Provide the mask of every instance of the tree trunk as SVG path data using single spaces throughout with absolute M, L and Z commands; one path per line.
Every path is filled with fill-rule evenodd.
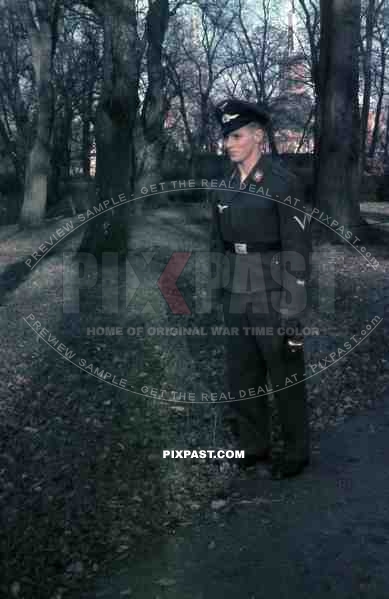
M 306 138 L 308 136 L 308 132 L 310 124 L 311 124 L 315 109 L 313 105 L 312 107 L 307 120 L 304 126 L 304 128 L 297 148 L 296 153 L 299 153 L 301 149 L 302 148 Z
M 33 66 L 38 94 L 38 120 L 35 140 L 28 157 L 25 178 L 25 187 L 24 198 L 20 220 L 22 225 L 31 226 L 38 226 L 44 217 L 47 203 L 47 194 L 52 144 L 52 132 L 54 116 L 53 71 L 53 61 L 56 45 L 59 14 L 56 2 L 51 5 L 43 0 L 37 0 L 36 5 L 39 28 L 30 12 L 27 18 L 32 51 Z
M 309 41 L 311 64 L 311 75 L 315 93 L 314 127 L 314 153 L 317 154 L 319 135 L 319 122 L 320 118 L 319 111 L 319 89 L 320 85 L 319 76 L 319 50 L 316 42 L 318 29 L 320 20 L 319 15 L 319 10 L 317 6 L 311 2 L 308 8 L 306 0 L 299 0 L 300 5 L 303 10 L 305 18 L 305 25 L 307 32 Z
M 386 125 L 385 138 L 383 148 L 383 161 L 384 169 L 385 173 L 389 173 L 389 106 L 388 104 L 387 110 Z
M 199 125 L 198 136 L 198 146 L 200 152 L 204 152 L 209 151 L 208 143 L 209 139 L 209 116 L 210 112 L 209 101 L 209 95 L 210 91 L 209 87 L 204 91 L 200 91 L 200 113 L 201 117 Z
M 150 0 L 146 23 L 147 49 L 147 63 L 148 85 L 143 105 L 141 123 L 141 139 L 143 146 L 142 164 L 137 164 L 137 174 L 136 197 L 140 195 L 140 189 L 155 183 L 159 192 L 162 174 L 161 167 L 165 147 L 163 130 L 166 110 L 165 93 L 165 74 L 162 62 L 162 49 L 169 18 L 169 0 Z M 137 200 L 134 207 L 137 214 L 142 212 L 142 200 Z
M 275 137 L 274 130 L 272 123 L 270 121 L 270 125 L 269 123 L 266 128 L 266 132 L 268 137 L 270 147 L 272 156 L 276 158 L 279 154 Z
M 360 0 L 321 0 L 320 98 L 320 126 L 319 149 L 315 188 L 317 196 L 317 206 L 344 227 L 359 223 L 359 201 L 358 172 L 360 141 L 360 123 L 358 103 L 358 65 L 360 29 Z
M 84 177 L 90 177 L 91 160 L 90 156 L 91 148 L 91 134 L 90 130 L 91 126 L 92 108 L 92 95 L 93 94 L 89 93 L 84 103 L 83 117 L 82 134 L 82 168 Z
M 50 174 L 48 190 L 49 188 L 48 207 L 56 203 L 60 197 L 60 183 L 68 180 L 70 175 L 72 126 L 73 118 L 73 108 L 71 102 L 66 99 L 64 101 L 64 109 L 58 114 L 54 124 Z
M 373 159 L 377 148 L 382 110 L 383 99 L 385 91 L 385 81 L 386 59 L 386 42 L 382 37 L 380 41 L 381 49 L 381 68 L 378 100 L 376 109 L 374 126 L 372 135 L 372 139 L 369 152 L 369 158 Z
M 361 137 L 360 141 L 361 145 L 360 152 L 360 181 L 362 181 L 362 177 L 366 166 L 366 146 L 368 127 L 368 122 L 370 109 L 371 89 L 371 62 L 372 54 L 373 32 L 374 22 L 375 0 L 369 0 L 366 18 L 366 48 L 364 51 L 362 43 L 361 44 L 364 79 L 364 88 L 362 109 L 361 122 Z
M 140 55 L 140 45 L 137 30 L 137 22 L 135 0 L 119 0 L 113 6 L 106 0 L 100 6 L 104 29 L 104 74 L 103 87 L 96 121 L 96 175 L 97 189 L 96 206 L 108 200 L 110 208 L 119 202 L 119 196 L 130 200 L 134 185 L 135 162 L 134 151 L 134 129 L 137 116 Z M 125 255 L 127 251 L 127 231 L 129 219 L 129 203 L 123 203 L 90 222 L 79 251 L 90 251 L 99 260 L 103 252 L 116 252 L 121 255 Z

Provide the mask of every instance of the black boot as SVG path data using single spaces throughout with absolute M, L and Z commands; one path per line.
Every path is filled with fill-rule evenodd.
M 271 469 L 271 474 L 272 478 L 278 480 L 283 478 L 287 478 L 295 476 L 299 474 L 303 471 L 305 467 L 309 465 L 310 461 L 309 457 L 301 458 L 291 458 L 283 457 L 273 462 Z
M 240 468 L 247 469 L 261 463 L 265 463 L 269 461 L 271 456 L 269 449 L 265 449 L 259 453 L 245 453 L 245 458 L 236 458 L 235 462 Z

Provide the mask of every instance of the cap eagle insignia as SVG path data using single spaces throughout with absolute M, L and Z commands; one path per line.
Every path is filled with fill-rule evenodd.
M 237 114 L 229 114 L 225 113 L 227 114 L 223 114 L 222 119 L 221 119 L 223 124 L 227 123 L 234 119 L 238 118 L 240 116 L 237 112 Z

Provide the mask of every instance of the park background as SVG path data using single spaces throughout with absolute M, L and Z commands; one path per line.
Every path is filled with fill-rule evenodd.
M 315 364 L 379 315 L 383 323 L 346 358 L 307 383 L 318 480 L 323 484 L 324 455 L 320 455 L 320 440 L 334 427 L 341 431 L 346 422 L 387 399 L 387 274 L 388 268 L 389 94 L 388 73 L 389 5 L 387 0 L 257 0 L 170 1 L 100 0 L 0 0 L 0 263 L 1 284 L 0 503 L 3 515 L 1 589 L 5 597 L 56 599 L 81 596 L 99 577 L 129 566 L 135 556 L 162 543 L 204 511 L 224 522 L 234 501 L 230 485 L 242 483 L 243 502 L 265 500 L 266 482 L 245 487 L 241 474 L 224 462 L 162 463 L 161 449 L 234 446 L 221 406 L 168 404 L 119 390 L 67 363 L 38 337 L 23 320 L 31 313 L 68 346 L 97 367 L 125 376 L 139 390 L 145 382 L 157 388 L 212 392 L 223 388 L 223 344 L 215 338 L 139 338 L 86 336 L 87 327 L 206 326 L 217 324 L 221 313 L 196 314 L 195 297 L 205 291 L 207 272 L 205 261 L 197 284 L 193 262 L 189 261 L 177 284 L 192 312 L 185 316 L 173 314 L 154 282 L 174 252 L 207 252 L 209 245 L 211 192 L 189 190 L 144 198 L 103 213 L 69 235 L 32 270 L 24 262 L 60 228 L 78 222 L 79 215 L 120 194 L 141 198 L 141 188 L 164 181 L 221 177 L 226 164 L 214 108 L 217 102 L 233 95 L 263 104 L 272 117 L 263 151 L 290 168 L 302 180 L 309 203 L 351 230 L 376 260 L 377 267 L 327 227 L 312 218 L 314 245 L 312 280 L 313 308 L 307 324 L 320 329 L 322 335 L 306 339 L 307 360 Z M 78 275 L 74 270 L 64 283 L 64 254 L 92 257 L 94 282 L 79 295 L 79 310 L 63 312 L 64 298 Z M 161 596 L 175 597 L 174 577 L 160 576 L 155 583 Z M 118 310 L 105 311 L 112 291 L 109 276 L 120 281 Z M 120 257 L 117 262 L 103 263 L 108 254 Z M 336 589 L 340 576 L 330 579 Z

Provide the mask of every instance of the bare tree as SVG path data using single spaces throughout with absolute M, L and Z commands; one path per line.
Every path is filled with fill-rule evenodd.
M 345 227 L 359 222 L 359 182 L 358 173 L 360 142 L 360 123 L 358 101 L 358 85 L 359 81 L 358 52 L 360 33 L 360 21 L 361 5 L 360 0 L 321 0 L 320 87 L 320 121 L 319 160 L 316 175 L 316 199 L 320 208 Z
M 17 7 L 20 16 L 28 32 L 31 48 L 37 94 L 38 98 L 37 108 L 38 112 L 36 132 L 34 143 L 29 154 L 25 178 L 24 200 L 20 220 L 22 225 L 39 225 L 45 213 L 47 200 L 47 192 L 50 167 L 52 132 L 54 117 L 54 92 L 53 88 L 54 66 L 54 60 L 58 36 L 58 30 L 62 16 L 62 9 L 60 0 L 34 0 L 30 3 L 25 0 L 18 0 Z
M 368 0 L 368 4 L 366 14 L 365 41 L 364 46 L 362 36 L 360 42 L 362 58 L 364 85 L 361 119 L 360 152 L 360 177 L 362 178 L 365 169 L 366 161 L 365 153 L 367 137 L 369 113 L 370 111 L 371 93 L 372 81 L 371 72 L 372 56 L 373 38 L 376 4 L 376 0 Z
M 274 66 L 276 61 L 272 57 L 271 37 L 270 8 L 270 0 L 262 0 L 262 15 L 263 15 L 261 27 L 257 27 L 255 32 L 251 33 L 246 25 L 243 13 L 243 8 L 242 1 L 238 0 L 238 28 L 235 32 L 236 39 L 242 53 L 246 60 L 246 66 L 255 94 L 255 99 L 259 102 L 270 112 L 271 98 L 277 87 L 273 84 L 274 76 Z M 267 132 L 271 149 L 273 156 L 278 154 L 272 121 L 268 127 Z M 277 59 L 281 58 L 277 51 Z
M 79 7 L 77 12 L 71 9 L 65 11 L 63 29 L 59 37 L 55 73 L 55 118 L 53 130 L 52 167 L 52 182 L 50 186 L 51 193 L 48 199 L 48 204 L 56 202 L 61 184 L 75 174 L 89 178 L 91 171 L 91 150 L 93 142 L 93 127 L 96 103 L 101 85 L 101 63 L 102 29 L 93 17 L 91 12 L 84 7 Z
M 376 27 L 377 31 L 375 36 L 375 41 L 378 46 L 376 51 L 378 55 L 378 64 L 373 64 L 373 70 L 374 80 L 378 82 L 375 84 L 377 99 L 373 129 L 371 137 L 371 142 L 368 154 L 369 159 L 373 159 L 376 153 L 380 135 L 380 128 L 382 117 L 382 112 L 387 80 L 386 74 L 388 46 L 388 37 L 389 33 L 388 28 L 388 12 L 387 7 L 381 2 L 377 9 Z
M 213 150 L 216 144 L 212 115 L 213 107 L 211 97 L 229 69 L 234 68 L 239 59 L 231 58 L 226 41 L 228 35 L 231 31 L 232 23 L 235 17 L 234 12 L 227 0 L 214 0 L 207 2 L 196 0 L 191 14 L 178 15 L 172 19 L 168 37 L 165 55 L 169 80 L 172 110 L 181 117 L 183 128 L 191 160 L 197 152 Z
M 320 33 L 320 10 L 318 0 L 299 0 L 302 11 L 309 44 L 309 55 L 307 56 L 311 70 L 311 78 L 313 83 L 315 99 L 314 106 L 314 152 L 317 157 L 319 133 L 318 127 L 320 120 L 320 92 L 319 87 L 320 83 L 319 70 L 319 55 Z
M 147 50 L 146 54 L 147 86 L 142 108 L 139 132 L 142 138 L 137 145 L 137 154 L 142 157 L 137 159 L 137 188 L 140 189 L 144 185 L 152 183 L 159 183 L 161 178 L 161 165 L 165 145 L 164 124 L 167 106 L 165 88 L 166 82 L 165 71 L 162 59 L 162 50 L 169 19 L 169 5 L 168 0 L 155 0 L 154 2 L 150 2 L 146 18 L 146 34 Z M 140 207 L 139 201 L 136 207 Z
M 386 124 L 385 131 L 385 136 L 383 146 L 383 164 L 384 170 L 386 174 L 389 174 L 389 105 L 388 103 L 387 110 Z
M 0 139 L 2 147 L 13 167 L 14 176 L 19 181 L 20 187 L 24 185 L 25 164 L 32 131 L 32 120 L 29 116 L 35 103 L 33 88 L 33 73 L 26 33 L 17 13 L 8 2 L 1 5 L 0 34 Z
M 168 85 L 171 89 L 170 94 L 168 91 L 168 97 L 169 107 L 172 108 L 173 102 L 176 98 L 178 101 L 178 110 L 181 116 L 187 144 L 189 148 L 189 155 L 191 159 L 195 152 L 195 137 L 192 131 L 186 96 L 187 92 L 182 74 L 179 67 L 180 67 L 179 63 L 174 60 L 170 53 L 167 53 L 165 58 L 166 62 L 166 72 L 169 80 Z
M 88 5 L 101 17 L 104 35 L 103 82 L 97 116 L 96 131 L 97 159 L 96 164 L 97 204 L 113 198 L 117 203 L 119 196 L 129 199 L 134 188 L 135 172 L 134 134 L 139 104 L 138 93 L 141 57 L 143 52 L 143 45 L 138 33 L 137 13 L 135 0 L 117 0 L 113 5 L 106 0 L 95 0 Z M 81 247 L 82 251 L 87 250 L 100 257 L 103 252 L 109 250 L 124 254 L 127 250 L 127 228 L 129 220 L 129 203 L 124 203 L 108 212 L 106 219 L 96 218 L 87 229 Z

